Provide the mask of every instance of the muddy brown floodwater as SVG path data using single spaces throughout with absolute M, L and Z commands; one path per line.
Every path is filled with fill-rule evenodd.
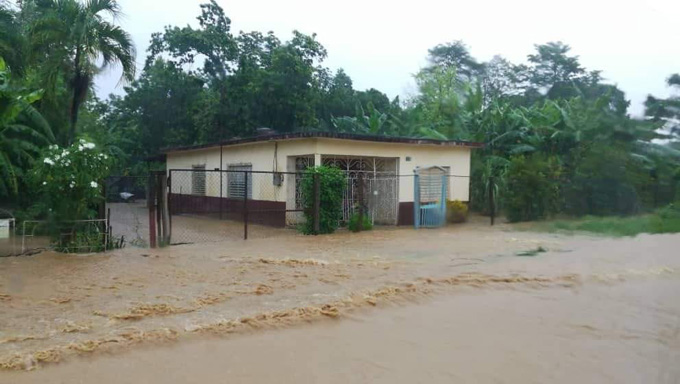
M 355 234 L 343 233 L 320 237 L 289 235 L 276 238 L 178 246 L 159 250 L 125 249 L 103 255 L 74 256 L 50 253 L 0 260 L 0 383 L 54 382 L 58 383 L 221 382 L 498 382 L 637 382 L 680 383 L 680 281 L 679 235 L 646 235 L 622 239 L 531 233 L 505 225 L 490 228 L 480 222 L 434 230 L 390 229 Z M 548 252 L 519 257 L 516 253 L 540 247 Z

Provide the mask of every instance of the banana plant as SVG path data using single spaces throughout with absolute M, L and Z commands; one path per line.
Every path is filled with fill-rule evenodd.
M 16 196 L 19 192 L 19 181 L 42 147 L 54 142 L 54 137 L 49 125 L 42 116 L 31 104 L 40 99 L 42 95 L 42 91 L 35 91 L 31 92 L 13 88 L 10 84 L 10 75 L 4 60 L 0 57 L 0 176 L 0 196 Z

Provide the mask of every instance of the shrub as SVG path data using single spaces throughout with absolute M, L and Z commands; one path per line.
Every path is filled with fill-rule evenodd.
M 305 172 L 301 181 L 301 188 L 302 204 L 306 221 L 301 225 L 300 230 L 305 234 L 320 234 L 333 233 L 337 228 L 342 217 L 342 208 L 343 194 L 346 183 L 346 179 L 344 174 L 340 169 L 333 167 L 319 166 L 312 168 L 308 168 Z M 320 211 L 319 216 L 320 220 L 318 232 L 314 230 L 314 178 L 319 177 L 320 189 Z
M 103 200 L 101 182 L 108 174 L 109 160 L 106 154 L 100 153 L 93 144 L 82 139 L 68 148 L 59 148 L 55 145 L 49 147 L 45 152 L 41 161 L 37 163 L 33 171 L 32 180 L 35 189 L 39 190 L 40 201 L 48 209 L 48 218 L 56 221 L 79 220 L 95 218 L 97 205 Z
M 94 228 L 90 225 L 77 226 L 72 221 L 92 219 L 96 218 L 98 205 L 103 201 L 101 181 L 107 176 L 109 168 L 109 159 L 107 155 L 100 152 L 96 149 L 94 144 L 81 139 L 67 148 L 60 148 L 55 145 L 49 147 L 43 154 L 41 160 L 37 162 L 30 177 L 30 181 L 38 197 L 33 215 L 47 219 L 49 229 L 53 238 L 57 243 L 57 247 L 67 251 L 75 247 L 84 249 L 88 251 L 97 250 L 93 246 L 93 235 L 103 240 L 103 228 Z M 71 233 L 65 239 L 62 234 Z
M 348 224 L 348 229 L 353 232 L 359 232 L 360 228 L 359 227 L 359 223 L 360 221 L 358 213 L 354 213 L 350 218 Z M 364 214 L 363 217 L 362 226 L 361 230 L 372 230 L 372 223 L 368 215 Z
M 466 221 L 468 213 L 468 206 L 464 203 L 458 200 L 452 200 L 454 201 L 447 200 L 447 221 L 451 223 L 461 223 Z
M 507 175 L 507 189 L 505 197 L 505 207 L 508 220 L 512 222 L 527 221 L 545 218 L 546 216 L 557 212 L 560 193 L 559 183 L 555 180 L 559 177 L 559 167 L 539 156 L 531 156 L 529 157 L 516 157 L 511 160 Z

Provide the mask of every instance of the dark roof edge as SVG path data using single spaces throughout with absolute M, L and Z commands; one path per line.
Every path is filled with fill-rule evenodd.
M 322 138 L 367 141 L 389 143 L 416 144 L 421 144 L 447 146 L 455 146 L 475 148 L 480 148 L 484 146 L 483 143 L 455 140 L 444 140 L 420 138 L 415 138 L 384 136 L 341 133 L 323 132 L 298 132 L 292 133 L 258 136 L 247 138 L 232 139 L 220 142 L 188 146 L 183 146 L 163 149 L 162 152 L 165 153 L 189 150 L 195 150 L 221 146 L 227 146 L 240 144 L 306 138 Z

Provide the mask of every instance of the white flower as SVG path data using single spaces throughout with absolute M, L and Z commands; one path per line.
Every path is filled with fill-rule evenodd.
M 82 145 L 87 149 L 93 149 L 95 148 L 95 144 L 93 143 L 86 143 Z
M 58 148 L 59 147 L 55 144 L 51 145 L 49 147 L 50 150 L 54 150 Z
M 83 145 L 79 145 L 78 148 L 79 151 L 81 151 L 85 148 L 84 147 Z
M 74 188 L 76 184 L 75 185 L 75 181 L 71 181 L 70 186 L 70 188 Z
M 103 156 L 104 159 L 108 159 L 108 157 L 105 153 Z
M 87 142 L 85 140 L 81 138 L 79 141 L 82 145 L 83 144 Z
M 94 181 L 93 180 L 90 184 L 91 187 L 93 188 L 97 188 L 98 186 L 98 184 Z
M 43 181 L 42 185 L 47 185 L 47 182 L 45 181 Z
M 54 161 L 49 158 L 45 158 L 44 161 L 44 163 L 50 165 L 54 165 Z

